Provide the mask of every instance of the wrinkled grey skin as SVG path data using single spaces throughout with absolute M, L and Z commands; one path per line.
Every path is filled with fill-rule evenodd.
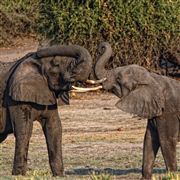
M 14 162 L 12 174 L 15 175 L 25 175 L 27 168 L 27 160 L 29 141 L 32 133 L 33 121 L 38 120 L 42 126 L 42 127 L 46 140 L 48 151 L 50 167 L 54 176 L 63 176 L 62 145 L 62 128 L 60 119 L 58 115 L 57 102 L 56 98 L 60 98 L 60 104 L 68 104 L 69 101 L 68 92 L 71 88 L 72 83 L 76 81 L 85 81 L 88 77 L 92 68 L 92 58 L 87 50 L 77 45 L 71 45 L 67 46 L 60 45 L 42 49 L 27 55 L 18 61 L 11 63 L 6 63 L 0 62 L 1 71 L 0 72 L 0 97 L 1 101 L 0 112 L 0 142 L 4 141 L 10 132 L 15 134 L 15 149 Z M 62 61 L 61 56 L 73 57 L 68 61 Z
M 99 45 L 99 52 L 100 54 L 95 66 L 95 73 L 98 79 L 107 78 L 107 80 L 103 84 L 104 89 L 110 91 L 120 98 L 116 105 L 118 108 L 129 113 L 132 113 L 144 118 L 147 118 L 148 120 L 146 131 L 144 139 L 143 154 L 142 179 L 150 179 L 152 175 L 152 171 L 155 158 L 159 148 L 161 148 L 162 152 L 165 162 L 167 170 L 172 171 L 177 171 L 176 152 L 176 145 L 179 140 L 180 142 L 180 82 L 164 76 L 151 73 L 144 68 L 140 66 L 136 65 L 129 65 L 120 67 L 110 70 L 105 70 L 105 65 L 113 52 L 109 43 L 104 42 Z

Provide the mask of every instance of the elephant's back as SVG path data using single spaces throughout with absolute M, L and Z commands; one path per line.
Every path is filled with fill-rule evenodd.
M 0 61 L 0 102 L 2 105 L 2 101 L 4 93 L 4 92 L 6 88 L 7 83 L 9 79 L 13 73 L 15 69 L 16 69 L 18 65 L 29 57 L 35 54 L 33 53 L 28 53 L 28 54 L 18 60 L 10 62 L 4 62 Z
M 13 67 L 16 62 L 16 61 L 14 62 L 0 62 L 0 100 L 2 105 L 2 100 L 4 91 L 6 84 L 6 82 L 8 78 L 7 78 L 11 68 Z
M 0 60 L 0 75 L 6 74 L 16 62 L 17 61 L 13 62 L 1 62 Z M 2 77 L 1 75 L 0 78 Z

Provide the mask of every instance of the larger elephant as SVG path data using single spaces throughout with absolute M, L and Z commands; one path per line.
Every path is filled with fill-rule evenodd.
M 144 139 L 143 152 L 142 179 L 150 179 L 152 175 L 153 164 L 157 153 L 159 148 L 161 148 L 167 170 L 172 171 L 177 171 L 176 152 L 176 145 L 179 140 L 180 142 L 180 82 L 176 80 L 160 75 L 150 72 L 143 67 L 136 65 L 130 65 L 119 67 L 109 70 L 105 69 L 105 66 L 111 56 L 112 52 L 110 44 L 106 42 L 100 44 L 98 52 L 99 52 L 99 56 L 95 66 L 95 73 L 98 79 L 106 78 L 106 81 L 102 84 L 104 89 L 109 91 L 115 94 L 119 99 L 116 105 L 118 108 L 129 113 L 135 114 L 141 117 L 148 119 L 146 131 Z
M 13 176 L 18 174 L 25 175 L 27 168 L 27 160 L 29 141 L 32 133 L 33 121 L 37 120 L 41 123 L 46 140 L 48 151 L 50 167 L 54 176 L 62 176 L 63 174 L 62 145 L 61 146 L 62 136 L 61 122 L 58 115 L 57 102 L 57 98 L 60 98 L 60 102 L 67 104 L 69 101 L 68 93 L 71 88 L 72 83 L 76 81 L 85 81 L 88 77 L 92 68 L 92 59 L 88 51 L 83 47 L 75 45 L 55 45 L 57 46 L 48 47 L 29 54 L 17 61 L 10 63 L 6 63 L 0 62 L 1 71 L 0 72 L 0 80 L 1 84 L 0 89 L 0 97 L 1 101 L 0 112 L 0 142 L 4 141 L 10 132 L 15 134 L 15 151 L 13 168 L 12 172 Z M 68 61 L 62 61 L 61 56 L 73 57 Z

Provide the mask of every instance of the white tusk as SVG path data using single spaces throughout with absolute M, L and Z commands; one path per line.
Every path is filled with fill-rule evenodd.
M 84 92 L 95 91 L 103 88 L 101 87 L 103 86 L 99 86 L 90 88 L 82 88 L 80 87 L 72 86 L 73 90 L 70 91 L 73 92 Z
M 102 79 L 94 81 L 96 80 L 87 80 L 86 83 L 93 84 L 98 84 L 102 83 L 108 79 L 106 78 L 104 78 Z

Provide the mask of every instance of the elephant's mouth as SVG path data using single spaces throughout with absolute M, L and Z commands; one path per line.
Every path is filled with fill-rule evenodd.
M 57 91 L 55 92 L 64 91 L 68 91 L 72 90 L 72 84 L 71 83 L 63 84 L 65 85 L 55 84 L 49 83 L 49 86 L 52 91 Z
M 114 85 L 112 89 L 112 91 L 117 97 L 121 98 L 123 96 L 122 93 L 122 88 L 119 86 Z
M 70 91 L 72 88 L 72 82 L 64 79 L 64 78 L 61 74 L 57 73 L 50 73 L 52 74 L 47 74 L 48 83 L 49 87 L 52 91 L 57 91 L 55 92 L 62 91 Z
M 51 82 L 54 84 L 58 85 L 59 83 L 59 76 L 57 75 L 55 75 L 51 77 Z
M 130 89 L 124 86 L 122 86 L 118 84 L 119 85 L 113 85 L 112 91 L 115 95 L 121 99 L 122 98 L 126 96 L 128 96 L 131 91 L 129 90 Z
M 70 82 L 68 82 L 61 87 L 60 88 L 61 91 L 68 91 L 72 90 L 72 83 Z
M 91 87 L 85 88 L 73 86 L 72 87 L 71 93 L 72 92 L 82 93 L 92 91 L 96 91 L 103 88 L 103 86 L 99 85 L 101 86 Z M 102 79 L 94 81 L 96 80 L 87 80 L 86 83 L 89 84 L 93 85 L 100 84 L 106 81 L 106 78 L 104 78 Z
M 57 77 L 50 76 L 52 77 L 48 77 L 48 80 L 49 88 L 54 91 L 55 90 L 56 91 L 60 89 L 60 85 Z
M 48 77 L 48 81 L 49 87 L 52 91 L 58 92 L 57 93 L 61 91 L 68 91 L 80 93 L 83 92 L 96 91 L 103 88 L 102 86 L 90 87 L 87 88 L 77 87 L 72 84 L 75 82 L 74 78 L 66 79 L 66 80 L 63 78 L 62 77 L 58 78 L 55 76 L 56 77 L 51 76 L 53 77 Z M 102 78 L 104 79 L 93 81 L 95 80 L 87 80 L 86 83 L 94 85 L 104 83 L 102 82 L 106 81 L 106 78 Z

